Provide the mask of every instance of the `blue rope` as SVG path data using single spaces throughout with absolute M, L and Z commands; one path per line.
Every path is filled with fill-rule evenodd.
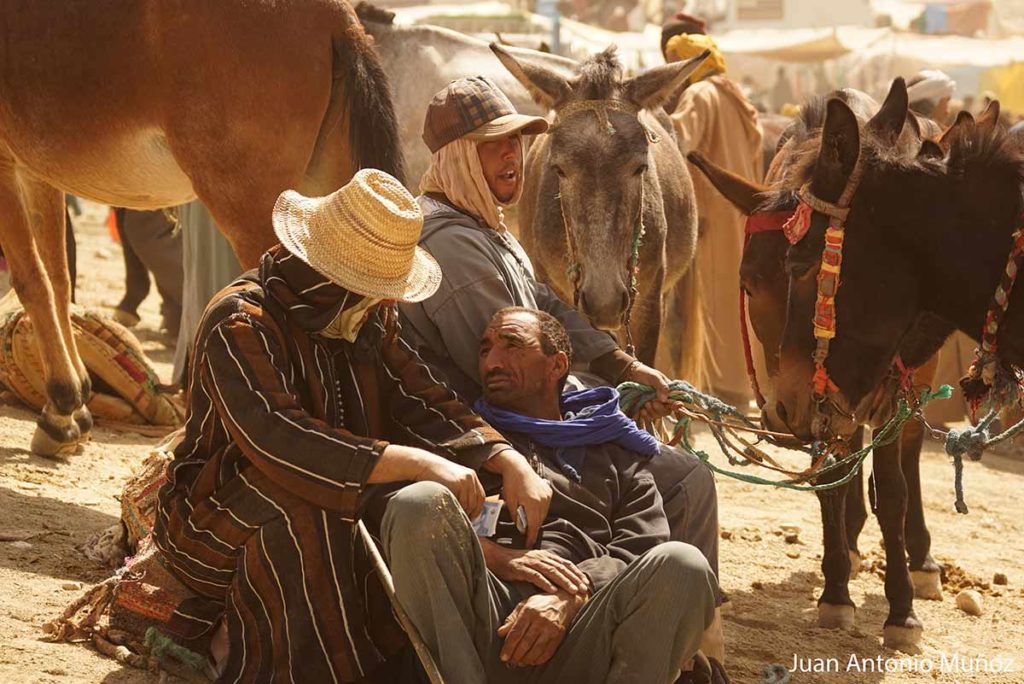
M 973 461 L 980 461 L 985 449 L 1015 436 L 1024 429 L 1024 419 L 994 437 L 990 437 L 990 427 L 997 416 L 997 410 L 993 408 L 974 426 L 962 429 L 953 429 L 946 432 L 944 449 L 952 459 L 954 469 L 955 509 L 959 514 L 967 514 L 969 510 L 964 500 L 963 483 L 963 459 L 965 455 Z

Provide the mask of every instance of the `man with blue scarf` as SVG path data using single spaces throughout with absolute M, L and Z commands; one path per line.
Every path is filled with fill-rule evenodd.
M 434 657 L 446 681 L 465 683 L 504 682 L 728 682 L 721 667 L 700 655 L 694 670 L 686 673 L 715 617 L 717 581 L 705 556 L 696 547 L 669 539 L 669 530 L 658 489 L 645 464 L 660 453 L 658 443 L 618 410 L 616 390 L 605 388 L 562 394 L 570 363 L 571 350 L 566 332 L 557 320 L 542 312 L 513 307 L 498 312 L 486 329 L 479 353 L 484 395 L 474 409 L 527 456 L 538 473 L 551 483 L 554 494 L 535 549 L 518 549 L 496 540 L 477 538 L 470 523 L 447 490 L 421 482 L 402 489 L 389 503 L 382 525 L 383 540 L 399 600 Z

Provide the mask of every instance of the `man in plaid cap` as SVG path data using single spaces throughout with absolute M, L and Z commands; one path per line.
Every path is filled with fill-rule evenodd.
M 432 153 L 430 166 L 421 181 L 419 202 L 425 217 L 420 243 L 440 264 L 443 276 L 439 290 L 421 303 L 400 305 L 404 335 L 429 364 L 444 373 L 448 385 L 470 403 L 481 397 L 481 380 L 478 368 L 479 340 L 494 314 L 505 307 L 524 307 L 549 313 L 567 330 L 577 362 L 612 386 L 629 379 L 658 389 L 659 411 L 668 412 L 668 378 L 619 349 L 612 336 L 594 329 L 572 306 L 562 301 L 548 286 L 537 281 L 529 257 L 504 224 L 504 210 L 520 200 L 523 186 L 523 136 L 544 133 L 548 126 L 546 119 L 518 114 L 509 100 L 490 80 L 479 76 L 455 80 L 431 99 L 424 122 L 423 139 Z M 662 454 L 647 463 L 661 494 L 672 540 L 686 542 L 700 549 L 718 576 L 717 497 L 713 475 L 695 457 L 664 446 Z M 715 645 L 704 644 L 705 651 L 722 659 L 720 620 L 716 610 Z
M 423 304 L 402 306 L 404 328 L 423 357 L 446 374 L 450 385 L 471 402 L 480 397 L 480 380 L 477 368 L 478 341 L 493 313 L 506 306 L 523 306 L 544 311 L 557 318 L 568 331 L 577 357 L 593 373 L 613 385 L 629 379 L 657 388 L 663 411 L 667 414 L 668 378 L 620 350 L 612 337 L 591 327 L 576 310 L 535 279 L 531 260 L 505 225 L 504 210 L 519 201 L 523 186 L 523 136 L 544 133 L 549 125 L 543 118 L 518 114 L 507 97 L 487 78 L 478 76 L 455 80 L 431 99 L 424 124 L 423 139 L 432 153 L 431 164 L 421 181 L 419 202 L 426 218 L 420 244 L 440 262 L 444 276 L 440 290 Z

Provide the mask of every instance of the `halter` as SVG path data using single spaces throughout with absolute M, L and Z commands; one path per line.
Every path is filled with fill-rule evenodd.
M 609 136 L 618 133 L 608 117 L 609 111 L 617 111 L 637 116 L 637 121 L 643 130 L 649 143 L 654 144 L 660 142 L 660 136 L 647 125 L 639 119 L 640 108 L 632 104 L 615 100 L 581 100 L 568 103 L 556 110 L 556 117 L 563 121 L 575 115 L 586 112 L 593 112 Z M 643 217 L 645 205 L 645 194 L 644 185 L 646 178 L 646 171 L 641 181 L 641 190 L 638 214 L 635 220 L 633 233 L 627 265 L 630 281 L 629 294 L 624 323 L 626 335 L 626 352 L 631 355 L 636 355 L 631 329 L 631 315 L 634 304 L 638 296 L 639 252 L 645 232 Z M 569 265 L 567 271 L 567 275 L 573 288 L 573 306 L 578 308 L 582 278 L 582 265 L 578 260 L 574 234 L 567 217 L 559 193 L 559 206 L 566 231 Z
M 825 240 L 817 281 L 817 292 L 814 310 L 813 329 L 816 345 L 812 357 L 815 368 L 812 382 L 815 402 L 815 416 L 812 423 L 812 432 L 823 435 L 830 433 L 831 414 L 824 409 L 827 404 L 835 410 L 842 411 L 832 395 L 838 394 L 839 389 L 829 375 L 825 364 L 829 353 L 831 341 L 837 335 L 835 299 L 839 287 L 846 222 L 850 211 L 850 205 L 863 176 L 865 168 L 859 155 L 856 164 L 838 201 L 833 203 L 820 199 L 811 193 L 810 182 L 803 184 L 798 193 L 799 205 L 792 218 L 782 227 L 790 244 L 796 244 L 804 238 L 810 227 L 812 217 L 815 212 L 829 216 L 829 225 L 825 233 Z
M 846 222 L 851 202 L 863 174 L 863 166 L 860 157 L 838 202 L 833 204 L 816 197 L 810 192 L 809 182 L 799 190 L 800 204 L 794 216 L 782 227 L 792 245 L 805 237 L 814 211 L 830 216 L 817 282 L 817 293 L 813 323 L 816 346 L 813 356 L 815 367 L 813 382 L 816 412 L 812 429 L 818 434 L 826 434 L 831 416 L 822 409 L 827 402 L 835 409 L 840 408 L 831 396 L 840 392 L 825 367 L 831 341 L 836 335 L 835 297 L 839 287 Z M 962 385 L 974 418 L 983 399 L 996 387 L 996 400 L 1003 404 L 1011 391 L 1024 392 L 1020 375 L 1006 370 L 999 360 L 997 338 L 999 327 L 1008 309 L 1013 286 L 1024 261 L 1024 214 L 1020 225 L 1012 236 L 1013 244 L 1003 273 L 988 309 L 979 347 Z M 913 369 L 906 367 L 898 354 L 893 364 L 902 390 L 912 396 Z
M 747 317 L 747 293 L 741 285 L 739 296 L 739 310 L 740 324 L 747 374 L 759 409 L 763 409 L 766 402 L 759 384 L 754 363 Z M 793 212 L 786 210 L 782 211 L 753 213 L 748 216 L 745 225 L 745 229 L 743 251 L 746 252 L 751 238 L 756 233 L 783 231 L 784 227 L 793 216 Z
M 998 335 L 999 327 L 1008 309 L 1014 284 L 1024 261 L 1024 213 L 1020 218 L 1021 224 L 1012 235 L 1013 242 L 1006 266 L 989 306 L 982 331 L 980 348 L 975 351 L 975 357 L 965 377 L 961 382 L 964 393 L 970 405 L 971 417 L 976 420 L 978 408 L 985 397 L 995 388 L 997 402 L 1007 403 L 1007 394 L 1013 391 L 1021 392 L 1021 378 L 1006 370 L 1000 362 L 998 356 Z

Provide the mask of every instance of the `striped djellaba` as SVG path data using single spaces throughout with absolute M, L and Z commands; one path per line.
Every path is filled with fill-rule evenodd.
M 185 438 L 168 469 L 168 482 L 161 491 L 155 538 L 171 569 L 198 594 L 224 603 L 231 648 L 223 681 L 379 681 L 381 663 L 407 643 L 354 531 L 354 521 L 376 489 L 365 484 L 388 441 L 422 447 L 474 469 L 508 444 L 439 382 L 398 335 L 394 306 L 382 304 L 370 317 L 354 343 L 318 335 L 340 312 L 360 299 L 332 283 L 278 245 L 265 255 L 258 272 L 251 272 L 218 295 L 206 311 L 195 346 Z M 192 617 L 201 629 L 210 617 L 198 614 Z

